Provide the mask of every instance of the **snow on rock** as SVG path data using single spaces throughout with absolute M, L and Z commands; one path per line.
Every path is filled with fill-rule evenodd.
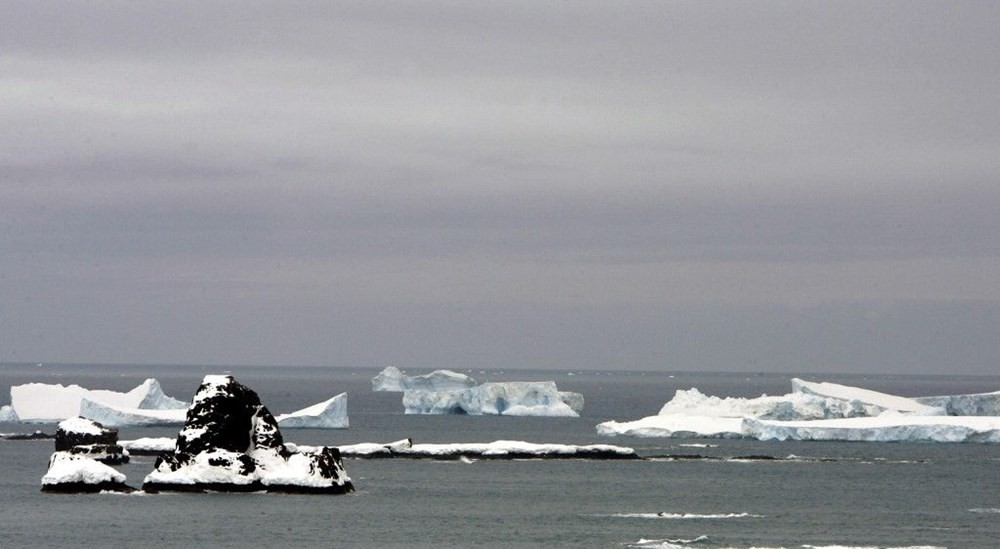
M 579 412 L 565 402 L 564 398 L 571 401 L 582 410 L 582 395 L 575 393 L 561 393 L 553 381 L 543 382 L 517 382 L 487 383 L 466 389 L 437 391 L 413 389 L 404 392 L 403 403 L 406 414 L 447 414 L 579 417 Z
M 90 390 L 77 385 L 30 383 L 10 387 L 11 406 L 21 421 L 31 423 L 53 423 L 79 415 L 82 399 L 87 398 L 96 402 L 126 409 L 133 408 L 161 409 L 184 408 L 186 404 L 164 395 L 158 381 L 154 379 L 148 379 L 134 389 L 126 393 L 104 390 Z
M 173 452 L 159 456 L 152 472 L 146 476 L 143 485 L 145 491 L 256 491 L 337 494 L 353 491 L 353 485 L 343 469 L 337 448 L 325 447 L 315 451 L 293 451 L 285 446 L 276 420 L 260 401 L 257 394 L 228 375 L 210 375 L 205 377 L 194 398 L 183 429 L 179 432 Z
M 11 405 L 4 405 L 0 407 L 0 423 L 16 423 L 20 421 L 19 417 Z
M 86 456 L 108 465 L 127 463 L 129 459 L 129 453 L 118 444 L 118 434 L 117 429 L 107 427 L 97 422 L 81 417 L 67 419 L 59 423 L 55 435 L 55 448 L 56 452 L 67 451 L 72 454 Z
M 457 390 L 476 386 L 476 381 L 467 375 L 449 370 L 436 370 L 428 374 L 416 376 L 408 376 L 395 367 L 389 366 L 372 379 L 373 391 L 398 392 L 414 389 L 439 391 L 444 390 Z
M 973 394 L 915 397 L 913 400 L 925 405 L 944 408 L 948 415 L 961 416 L 1000 416 L 1000 391 L 995 392 Z
M 80 403 L 80 415 L 97 421 L 105 425 L 117 427 L 136 426 L 163 426 L 182 425 L 185 421 L 187 408 L 173 409 L 154 409 L 124 408 L 92 400 L 88 397 L 84 397 Z
M 61 451 L 56 451 L 50 458 L 48 470 L 41 480 L 43 492 L 77 493 L 84 492 L 117 491 L 133 491 L 130 487 L 124 484 L 126 479 L 125 475 L 108 466 L 90 458 Z
M 809 421 L 776 421 L 745 418 L 742 424 L 742 431 L 745 436 L 761 440 L 852 441 L 879 442 L 963 442 L 1000 443 L 1000 417 L 948 416 L 922 416 L 910 414 L 887 413 L 876 417 L 837 419 Z
M 883 393 L 866 389 L 825 382 L 818 383 L 805 381 L 797 378 L 792 378 L 792 392 L 808 394 L 860 404 L 868 409 L 867 415 L 871 416 L 878 415 L 884 411 L 892 411 L 922 415 L 941 415 L 945 413 L 942 408 L 923 404 L 913 399 Z
M 347 393 L 340 393 L 332 398 L 295 412 L 278 415 L 276 419 L 279 425 L 286 428 L 315 428 L 334 429 L 349 428 L 349 421 L 347 410 Z
M 373 443 L 363 443 L 339 446 L 340 454 L 346 457 L 369 458 L 387 458 L 392 457 L 438 459 L 476 458 L 483 459 L 640 459 L 633 448 L 609 445 L 587 445 L 545 444 L 516 441 L 501 440 L 484 443 L 413 444 L 411 438 L 385 444 Z M 297 449 L 315 449 L 314 447 L 298 446 Z
M 81 417 L 74 417 L 62 421 L 58 424 L 55 437 L 55 451 L 66 451 L 76 445 L 103 444 L 117 444 L 118 434 L 117 429 L 110 429 L 97 422 Z

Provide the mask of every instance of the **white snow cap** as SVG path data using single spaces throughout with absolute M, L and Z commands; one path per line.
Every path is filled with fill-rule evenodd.
M 51 455 L 48 472 L 41 479 L 42 485 L 53 485 L 71 483 L 97 484 L 108 482 L 125 483 L 125 475 L 108 466 L 97 461 L 83 456 L 71 454 L 67 452 L 56 452 Z

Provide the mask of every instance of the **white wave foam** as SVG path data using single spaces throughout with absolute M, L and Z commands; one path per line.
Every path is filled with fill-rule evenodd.
M 745 518 L 761 518 L 765 516 L 745 512 L 739 513 L 718 513 L 710 514 L 688 513 L 676 513 L 658 512 L 656 513 L 617 513 L 609 515 L 602 515 L 618 518 L 633 518 L 656 519 L 722 519 Z
M 969 512 L 986 514 L 1000 514 L 1000 508 L 973 508 L 968 510 Z
M 683 546 L 695 543 L 706 542 L 709 538 L 705 534 L 693 539 L 649 539 L 641 538 L 636 542 L 625 545 L 628 547 L 650 549 L 683 549 Z

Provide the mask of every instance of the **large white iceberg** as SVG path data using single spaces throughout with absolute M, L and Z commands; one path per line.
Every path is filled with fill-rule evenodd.
M 394 392 L 401 392 L 412 389 L 431 390 L 437 391 L 446 390 L 458 390 L 476 386 L 476 381 L 467 375 L 449 370 L 436 370 L 428 374 L 415 376 L 408 376 L 394 366 L 388 366 L 372 379 L 373 391 Z
M 164 394 L 158 380 L 150 378 L 127 393 L 99 389 L 93 390 L 84 388 L 78 385 L 70 385 L 34 383 L 12 386 L 10 390 L 11 400 L 11 407 L 21 422 L 32 423 L 55 423 L 68 418 L 80 415 L 82 400 L 86 398 L 92 401 L 124 409 L 179 409 L 186 408 L 187 404 Z
M 543 382 L 516 382 L 488 383 L 461 390 L 449 390 L 439 391 L 414 389 L 405 391 L 403 397 L 403 403 L 406 414 L 456 414 L 481 415 L 579 417 L 579 411 L 570 406 L 569 401 L 582 410 L 583 397 L 577 393 L 560 392 L 553 381 Z
M 349 428 L 349 421 L 347 410 L 347 393 L 340 393 L 332 398 L 295 412 L 278 415 L 275 419 L 282 428 L 315 428 L 332 429 Z
M 744 437 L 766 440 L 920 441 L 998 442 L 997 417 L 971 417 L 945 416 L 945 411 L 972 410 L 980 412 L 989 411 L 992 396 L 1000 393 L 988 393 L 917 400 L 833 383 L 815 383 L 793 378 L 793 392 L 782 396 L 763 396 L 755 398 L 722 398 L 704 395 L 696 389 L 678 390 L 673 398 L 662 407 L 658 415 L 627 422 L 607 421 L 596 426 L 597 433 L 608 436 L 736 438 Z
M 511 440 L 499 440 L 487 443 L 476 443 L 414 444 L 409 438 L 384 444 L 374 443 L 362 443 L 337 446 L 342 456 L 368 458 L 379 457 L 431 458 L 438 459 L 471 458 L 494 459 L 519 459 L 528 458 L 551 459 L 555 458 L 608 459 L 637 459 L 638 455 L 633 448 L 603 444 L 589 445 L 574 445 L 547 443 L 535 443 Z M 318 451 L 321 447 L 295 445 L 286 443 L 290 449 L 300 451 Z
M 900 442 L 963 442 L 1000 443 L 1000 417 L 950 416 L 927 416 L 888 413 L 875 417 L 804 421 L 775 421 L 744 418 L 741 430 L 746 437 L 761 440 Z

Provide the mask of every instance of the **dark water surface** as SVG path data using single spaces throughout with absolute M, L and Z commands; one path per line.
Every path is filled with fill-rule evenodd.
M 358 491 L 345 497 L 248 494 L 50 495 L 38 492 L 53 441 L 0 441 L 0 547 L 57 546 L 118 547 L 261 546 L 482 547 L 516 546 L 625 547 L 644 539 L 675 540 L 673 545 L 694 547 L 911 546 L 995 548 L 1000 537 L 1000 446 L 965 444 L 814 443 L 618 438 L 599 437 L 593 426 L 608 419 L 627 420 L 655 414 L 677 389 L 696 387 L 708 395 L 739 396 L 788 393 L 791 376 L 630 372 L 580 372 L 468 371 L 477 381 L 555 380 L 561 389 L 584 393 L 587 406 L 581 419 L 403 415 L 399 393 L 372 393 L 370 382 L 377 369 L 230 367 L 237 379 L 255 389 L 273 413 L 293 411 L 347 390 L 350 430 L 283 429 L 287 442 L 330 445 L 414 438 L 415 442 L 485 442 L 502 439 L 581 444 L 608 443 L 634 447 L 644 455 L 683 454 L 722 458 L 747 455 L 800 456 L 803 460 L 535 461 L 497 461 L 345 460 L 345 466 Z M 204 374 L 225 372 L 226 368 L 159 366 L 44 366 L 6 365 L 0 368 L 0 390 L 25 382 L 76 383 L 89 388 L 132 389 L 147 377 L 156 377 L 170 396 L 189 400 Z M 810 376 L 809 380 L 828 380 L 904 395 L 951 394 L 1000 390 L 1000 377 L 864 376 Z M 151 469 L 153 458 L 138 456 L 121 469 L 135 487 Z M 124 429 L 119 437 L 176 436 L 176 428 Z M 0 431 L 54 430 L 54 426 L 3 425 Z

